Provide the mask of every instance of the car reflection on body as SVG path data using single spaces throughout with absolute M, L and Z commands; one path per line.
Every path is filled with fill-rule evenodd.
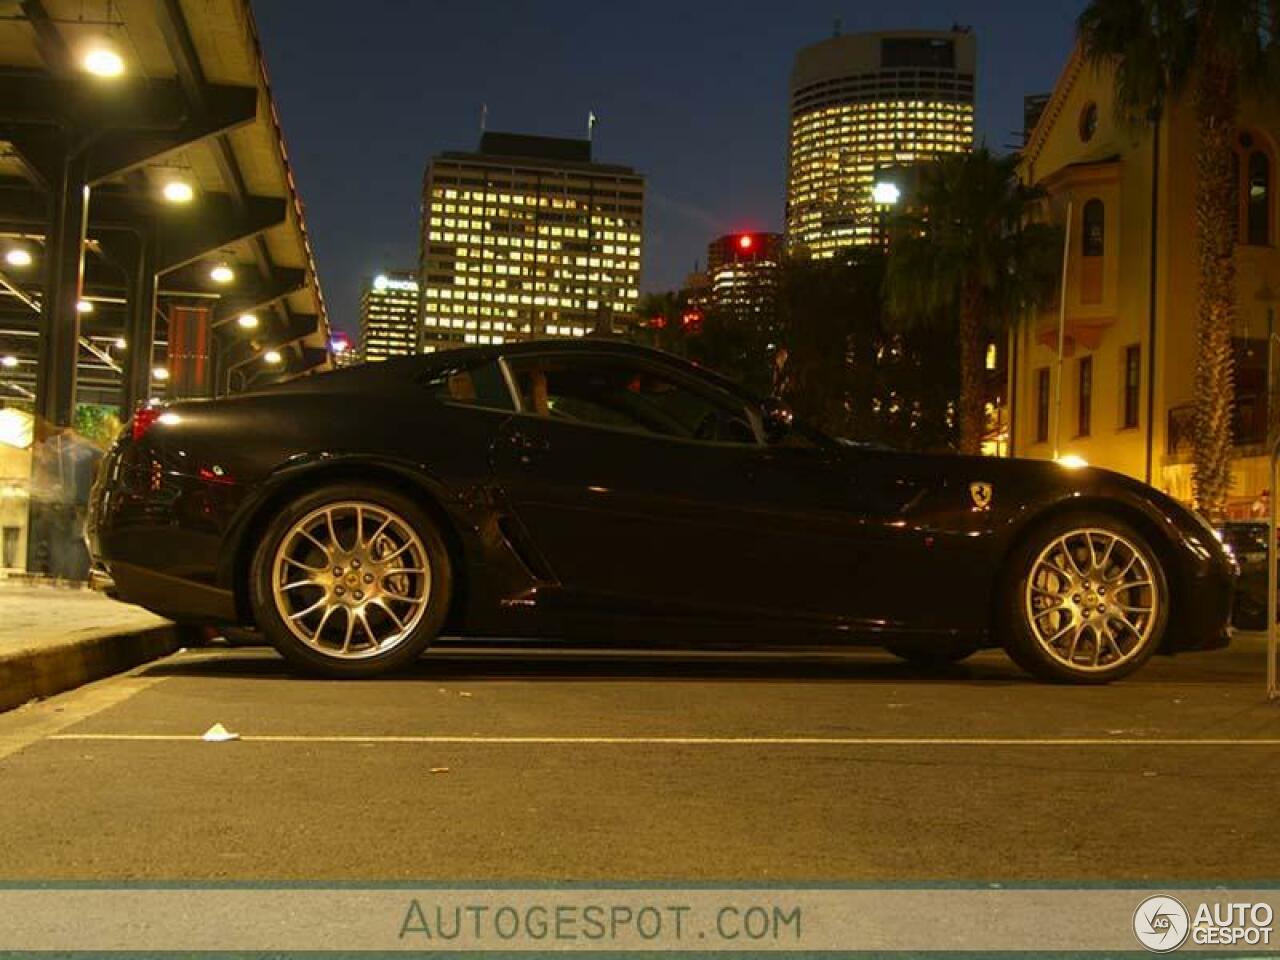
M 253 395 L 141 410 L 104 461 L 92 500 L 89 535 L 97 579 L 115 596 L 180 620 L 257 626 L 293 665 L 335 677 L 364 677 L 407 666 L 441 633 L 472 638 L 520 636 L 647 645 L 696 642 L 793 646 L 873 644 L 916 662 L 954 662 L 984 647 L 1002 647 L 1026 670 L 1049 681 L 1103 682 L 1129 674 L 1153 654 L 1226 644 L 1234 566 L 1210 528 L 1168 496 L 1115 473 L 1035 461 L 910 453 L 838 442 L 795 422 L 780 401 L 758 401 L 727 380 L 658 351 L 591 338 L 469 348 L 357 367 L 279 385 Z

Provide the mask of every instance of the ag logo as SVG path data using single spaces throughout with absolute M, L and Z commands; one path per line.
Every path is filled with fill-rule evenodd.
M 1190 928 L 1189 916 L 1186 909 L 1180 901 L 1173 897 L 1165 895 L 1156 895 L 1145 900 L 1138 906 L 1133 918 L 1134 932 L 1139 942 L 1149 951 L 1163 953 L 1174 951 L 1186 941 Z
M 970 495 L 975 507 L 979 510 L 985 510 L 989 508 L 992 498 L 993 490 L 992 485 L 988 482 L 976 481 L 970 483 L 969 488 Z

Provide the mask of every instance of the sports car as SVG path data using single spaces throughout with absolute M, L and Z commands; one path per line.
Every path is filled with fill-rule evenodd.
M 94 488 L 87 530 L 95 582 L 114 596 L 179 621 L 255 626 L 296 667 L 333 677 L 366 677 L 407 666 L 438 637 L 555 639 L 568 643 L 759 645 L 796 649 L 870 643 L 919 662 L 955 662 L 985 647 L 1003 647 L 1024 670 L 1050 681 L 1105 682 L 1130 673 L 1153 655 L 1226 644 L 1235 566 L 1208 525 L 1170 497 L 1114 472 L 1042 461 L 909 453 L 841 441 L 796 422 L 783 402 L 753 398 L 729 380 L 667 354 L 603 338 L 465 348 L 349 368 L 219 400 L 180 402 L 140 409 L 104 459 Z

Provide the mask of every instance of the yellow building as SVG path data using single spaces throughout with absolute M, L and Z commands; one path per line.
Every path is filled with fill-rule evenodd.
M 1155 134 L 1152 125 L 1129 126 L 1113 110 L 1113 71 L 1086 64 L 1078 48 L 1072 55 L 1024 150 L 1022 177 L 1047 189 L 1049 215 L 1065 226 L 1069 217 L 1064 306 L 1055 302 L 1015 333 L 1011 361 L 1012 449 L 1019 456 L 1073 455 L 1146 481 L 1183 500 L 1190 500 L 1197 266 L 1194 211 L 1196 124 L 1189 96 L 1168 106 Z M 1265 448 L 1268 335 L 1280 289 L 1280 257 L 1276 249 L 1274 169 L 1280 105 L 1243 101 L 1237 139 L 1239 216 L 1235 439 L 1230 511 L 1234 517 L 1262 512 L 1268 484 Z

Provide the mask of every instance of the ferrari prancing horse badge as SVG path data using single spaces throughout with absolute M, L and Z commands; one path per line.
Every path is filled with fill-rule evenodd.
M 969 484 L 969 491 L 975 507 L 980 510 L 985 510 L 989 508 L 992 498 L 993 491 L 991 483 L 986 482 L 976 481 Z

